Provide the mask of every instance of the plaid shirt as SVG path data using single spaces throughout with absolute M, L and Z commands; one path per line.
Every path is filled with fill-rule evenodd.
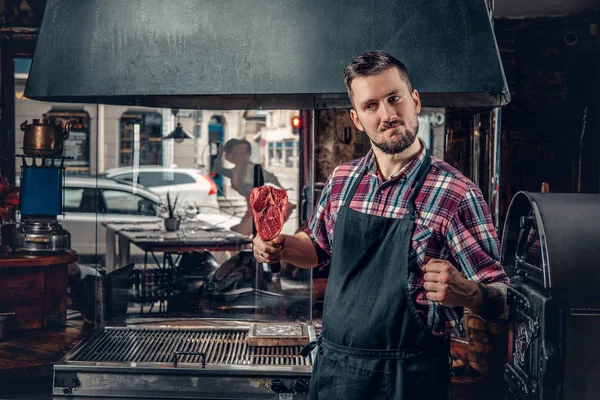
M 488 208 L 478 187 L 449 164 L 432 157 L 430 170 L 420 192 L 415 199 L 417 218 L 409 256 L 409 290 L 419 315 L 435 335 L 445 335 L 462 319 L 463 309 L 443 307 L 427 299 L 424 284 L 423 266 L 432 258 L 448 260 L 469 279 L 485 284 L 508 285 L 508 278 L 499 261 L 499 243 Z M 412 196 L 417 173 L 425 158 L 425 152 L 421 151 L 418 156 L 385 182 L 378 171 L 372 150 L 365 157 L 337 166 L 327 181 L 316 211 L 305 231 L 314 242 L 319 258 L 319 265 L 323 266 L 329 263 L 338 211 L 345 201 L 362 168 L 366 165 L 367 171 L 358 187 L 350 205 L 352 209 L 369 214 L 392 218 L 403 218 L 407 211 L 406 207 Z

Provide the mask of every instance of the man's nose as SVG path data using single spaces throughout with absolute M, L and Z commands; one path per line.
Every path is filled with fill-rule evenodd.
M 387 123 L 388 123 L 397 119 L 398 117 L 397 113 L 394 107 L 388 103 L 384 103 L 384 104 L 381 108 L 380 106 L 381 116 L 382 122 Z

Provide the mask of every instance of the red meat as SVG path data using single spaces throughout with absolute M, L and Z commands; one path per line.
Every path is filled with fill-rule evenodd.
M 288 199 L 286 191 L 268 185 L 264 185 L 253 189 L 250 195 L 250 204 L 258 234 L 264 241 L 272 240 L 279 235 L 283 227 L 288 206 Z

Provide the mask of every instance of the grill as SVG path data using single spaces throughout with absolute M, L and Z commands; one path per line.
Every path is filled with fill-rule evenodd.
M 508 210 L 502 245 L 502 264 L 511 277 L 507 296 L 511 319 L 511 332 L 509 361 L 505 367 L 505 379 L 510 391 L 516 400 L 587 400 L 598 399 L 600 395 L 600 334 L 600 275 L 597 266 L 600 255 L 600 196 L 596 194 L 545 194 L 520 192 L 514 197 Z
M 217 326 L 186 327 L 166 326 L 125 326 L 104 327 L 88 340 L 79 345 L 60 362 L 54 365 L 54 395 L 74 398 L 105 397 L 180 399 L 229 399 L 233 398 L 256 399 L 306 399 L 314 355 L 300 356 L 301 345 L 267 346 L 249 346 L 248 341 L 250 326 L 220 320 Z M 315 339 L 314 328 L 298 324 L 308 331 L 310 341 Z
M 202 352 L 205 364 L 250 365 L 312 365 L 311 355 L 305 358 L 299 354 L 302 346 L 273 346 L 255 347 L 247 345 L 248 329 L 244 328 L 234 329 L 212 329 L 200 328 L 188 329 L 117 327 L 107 327 L 84 348 L 70 356 L 66 361 L 101 362 L 153 363 L 164 363 L 173 362 L 177 358 L 178 364 L 193 363 L 197 364 L 202 362 Z

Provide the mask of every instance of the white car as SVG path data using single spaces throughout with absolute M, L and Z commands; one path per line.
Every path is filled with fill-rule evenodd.
M 104 173 L 103 177 L 134 186 L 138 184 L 159 195 L 164 204 L 168 192 L 172 197 L 177 196 L 179 205 L 183 206 L 187 203 L 198 207 L 203 212 L 214 212 L 219 209 L 217 198 L 217 185 L 204 170 L 157 166 L 141 166 L 139 167 L 126 167 L 110 169 Z
M 71 235 L 71 247 L 79 253 L 84 262 L 89 258 L 93 258 L 97 255 L 104 255 L 106 251 L 106 230 L 102 223 L 119 222 L 148 222 L 159 221 L 158 212 L 160 205 L 160 200 L 157 195 L 142 188 L 137 188 L 106 179 L 67 177 L 65 181 L 64 194 L 64 216 L 59 216 L 60 223 Z
M 102 223 L 119 222 L 139 223 L 161 221 L 159 216 L 160 200 L 159 196 L 139 186 L 134 186 L 107 179 L 88 177 L 67 177 L 65 181 L 64 194 L 64 216 L 59 216 L 60 224 L 71 233 L 71 247 L 80 254 L 80 262 L 91 263 L 99 261 L 106 252 L 106 230 Z M 227 229 L 239 223 L 242 218 L 215 210 L 198 214 L 197 219 Z M 132 246 L 131 250 L 133 255 L 143 253 Z

